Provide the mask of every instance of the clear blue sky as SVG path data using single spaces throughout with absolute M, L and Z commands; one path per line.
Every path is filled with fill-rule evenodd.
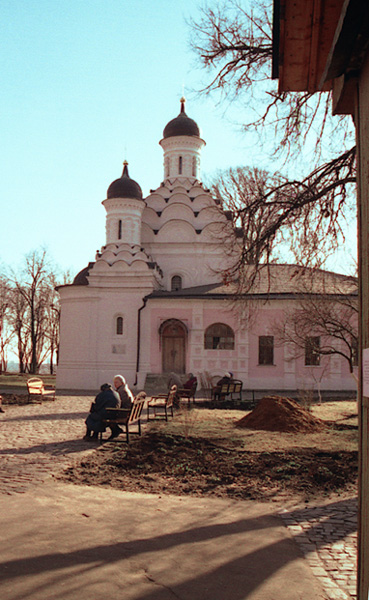
M 62 270 L 70 269 L 73 275 L 95 257 L 95 251 L 105 243 L 105 210 L 101 204 L 109 184 L 121 174 L 123 159 L 128 159 L 130 176 L 140 184 L 145 196 L 163 180 L 162 151 L 158 144 L 165 124 L 178 114 L 183 90 L 187 100 L 186 113 L 198 122 L 207 145 L 203 151 L 202 176 L 210 175 L 218 169 L 241 164 L 264 167 L 263 156 L 252 137 L 243 135 L 230 122 L 239 118 L 235 112 L 224 117 L 224 108 L 210 98 L 199 98 L 191 90 L 199 87 L 202 74 L 196 67 L 196 59 L 189 47 L 190 29 L 185 20 L 198 14 L 199 0 L 2 0 L 1 53 L 0 173 L 1 221 L 0 263 L 15 266 L 28 251 L 44 246 Z

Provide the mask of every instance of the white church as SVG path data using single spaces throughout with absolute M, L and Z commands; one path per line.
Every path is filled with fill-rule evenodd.
M 72 284 L 60 286 L 61 318 L 59 361 L 57 371 L 57 390 L 98 390 L 101 384 L 112 379 L 118 373 L 125 376 L 131 388 L 144 389 L 147 378 L 172 372 L 183 374 L 193 372 L 201 381 L 203 373 L 220 377 L 226 370 L 243 381 L 245 390 L 294 390 L 314 384 L 323 364 L 307 364 L 306 356 L 292 358 L 288 348 L 275 345 L 272 327 L 275 318 L 296 301 L 296 277 L 290 276 L 298 267 L 291 265 L 272 265 L 267 283 L 260 280 L 252 295 L 261 301 L 256 319 L 245 323 L 232 302 L 230 287 L 224 283 L 222 274 L 231 259 L 225 251 L 226 241 L 234 232 L 229 215 L 221 210 L 221 203 L 202 185 L 200 173 L 201 151 L 205 145 L 196 122 L 187 116 L 183 97 L 180 113 L 165 126 L 160 144 L 163 150 L 164 177 L 162 183 L 144 199 L 138 183 L 130 178 L 126 162 L 121 176 L 110 184 L 103 205 L 106 212 L 106 241 L 92 262 L 77 275 Z M 330 390 L 348 390 L 356 388 L 345 360 L 338 356 L 328 357 L 320 388 Z M 330 288 L 334 294 L 343 283 L 343 276 L 326 272 Z

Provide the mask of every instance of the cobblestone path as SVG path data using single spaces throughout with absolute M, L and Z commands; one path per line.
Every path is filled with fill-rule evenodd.
M 1 462 L 0 493 L 5 494 L 22 493 L 26 491 L 31 484 L 43 482 L 57 472 L 63 469 L 93 450 L 82 439 L 85 430 L 84 421 L 93 397 L 58 397 L 55 402 L 47 401 L 40 404 L 30 404 L 18 406 L 8 405 L 4 407 L 5 413 L 0 413 L 0 458 Z
M 328 600 L 344 600 L 356 598 L 356 567 L 357 545 L 357 501 L 355 497 L 324 505 L 289 511 L 282 514 L 282 518 L 307 559 L 315 575 L 321 582 L 327 594 Z

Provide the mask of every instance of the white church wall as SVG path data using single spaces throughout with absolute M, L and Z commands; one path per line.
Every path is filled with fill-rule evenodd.
M 186 189 L 182 187 L 176 187 L 169 192 L 170 194 L 166 204 L 167 208 L 168 207 L 174 204 L 178 205 L 181 204 L 190 207 L 192 206 L 192 202 L 190 198 Z
M 98 361 L 97 348 L 99 312 L 99 298 L 93 291 L 82 288 L 72 291 L 70 286 L 63 288 L 59 291 L 62 302 L 60 336 L 60 348 L 56 382 L 57 389 L 95 389 L 96 383 L 95 373 Z
M 210 190 L 206 190 L 203 186 L 198 183 L 195 183 L 191 189 L 191 197 L 195 197 L 197 201 L 203 200 L 211 198 L 210 194 Z
M 143 224 L 144 225 L 148 226 L 152 229 L 156 230 L 160 228 L 160 224 L 161 224 L 160 218 L 155 210 L 151 207 L 145 207 L 142 218 Z M 164 208 L 163 206 L 163 208 L 158 211 L 160 212 L 165 209 Z
M 194 198 L 192 202 L 192 207 L 195 212 L 199 212 L 203 210 L 208 208 L 212 208 L 214 205 L 214 201 L 210 194 L 204 194 L 204 192 L 202 189 L 202 193 L 196 196 L 194 189 L 193 187 L 191 190 L 191 197 L 193 197 Z
M 156 236 L 152 227 L 145 223 L 142 223 L 141 228 L 141 243 L 147 247 L 150 245 L 155 242 Z
M 175 202 L 171 201 L 164 209 L 161 216 L 161 225 L 163 225 L 169 221 L 178 220 L 182 220 L 192 224 L 194 226 L 195 219 L 193 211 L 191 207 L 187 205 L 182 202 Z
M 165 242 L 168 243 L 172 243 L 180 241 L 182 244 L 183 242 L 190 243 L 196 243 L 196 232 L 193 225 L 187 222 L 182 220 L 172 219 L 172 220 L 165 222 L 160 229 L 156 237 L 156 242 L 161 243 Z
M 70 286 L 65 293 L 61 290 L 62 301 L 61 350 L 57 375 L 57 389 L 77 389 L 98 390 L 103 382 L 112 382 L 114 375 L 121 374 L 125 376 L 130 386 L 134 384 L 136 375 L 137 331 L 138 310 L 142 305 L 142 291 L 97 288 Z M 118 316 L 123 318 L 123 331 L 121 335 L 116 334 L 116 320 Z M 72 297 L 69 301 L 64 296 L 68 294 L 78 294 L 78 299 Z
M 170 289 L 170 283 L 172 275 L 183 275 L 183 287 L 192 287 L 219 282 L 220 276 L 216 269 L 222 261 L 221 252 L 218 246 L 214 248 L 214 254 L 209 253 L 209 247 L 199 243 L 193 244 L 189 247 L 181 242 L 177 241 L 176 245 L 169 243 L 152 245 L 149 250 L 155 260 L 160 264 L 164 274 L 163 283 L 165 289 Z
M 146 202 L 147 206 L 145 208 L 143 212 L 143 221 L 145 221 L 145 216 L 147 212 L 147 209 L 149 209 L 160 212 L 164 209 L 167 204 L 162 194 L 165 192 L 165 188 L 159 188 L 159 191 L 155 192 L 155 193 L 150 195 L 146 198 Z M 161 191 L 161 193 L 158 192 Z
M 222 215 L 217 207 L 211 206 L 201 208 L 196 218 L 196 228 L 198 229 L 206 227 L 209 223 L 218 222 L 225 223 L 224 215 Z

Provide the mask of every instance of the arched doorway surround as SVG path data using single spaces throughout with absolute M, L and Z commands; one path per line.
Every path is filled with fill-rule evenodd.
M 166 373 L 173 372 L 181 374 L 186 372 L 186 356 L 187 334 L 187 329 L 184 323 L 176 319 L 170 319 L 163 322 L 159 328 L 159 332 L 161 344 L 162 356 L 162 372 Z

